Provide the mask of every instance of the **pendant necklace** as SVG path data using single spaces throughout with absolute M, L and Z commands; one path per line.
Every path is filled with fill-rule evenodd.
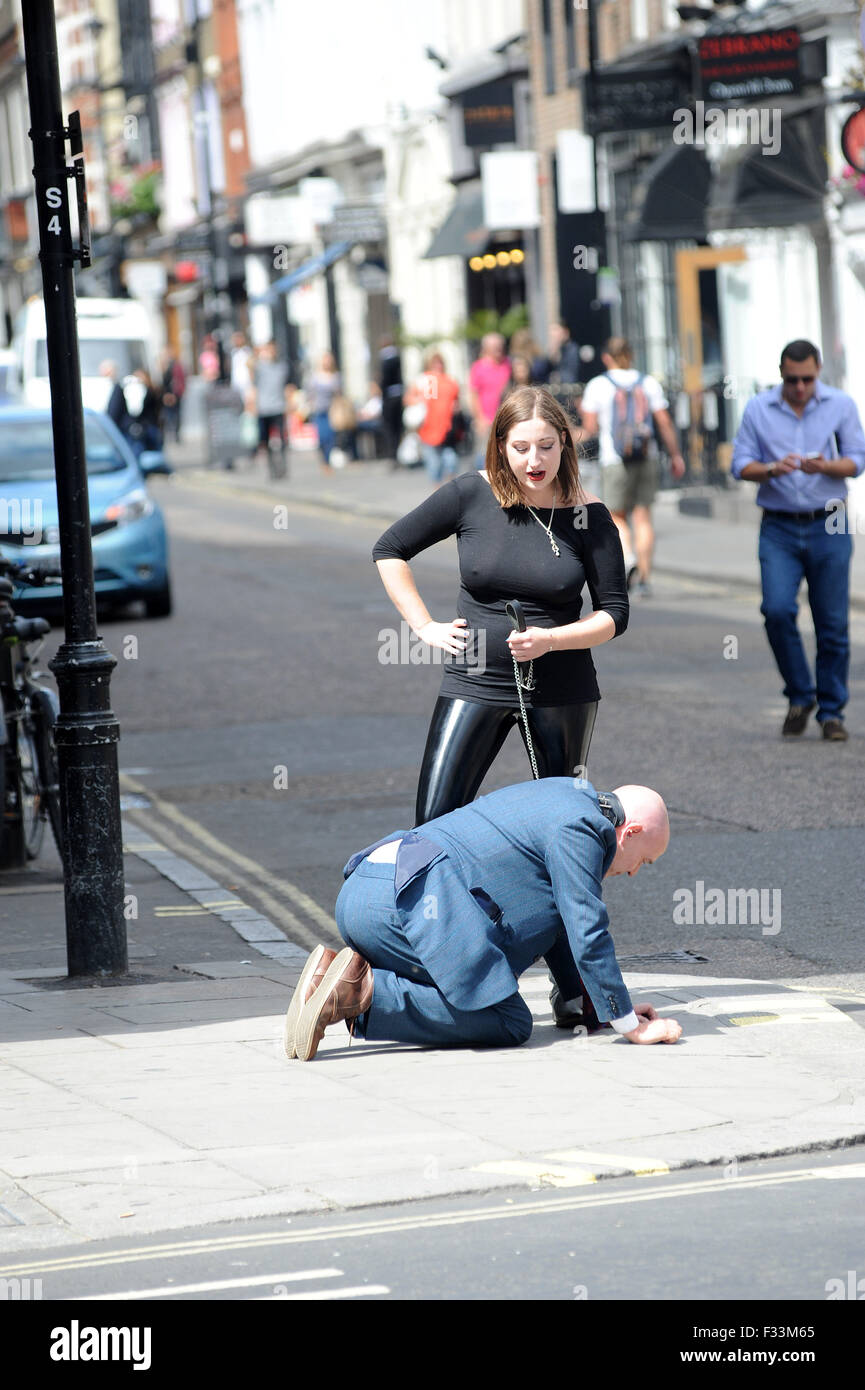
M 556 557 L 560 556 L 560 549 L 552 535 L 552 528 L 555 512 L 555 506 L 551 507 L 551 513 L 549 525 L 545 525 L 532 507 L 526 501 L 525 505 L 531 514 L 547 535 L 553 552 Z

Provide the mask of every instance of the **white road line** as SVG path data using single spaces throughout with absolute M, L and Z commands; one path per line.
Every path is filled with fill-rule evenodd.
M 79 1301 L 120 1301 L 168 1297 L 174 1297 L 183 1294 L 212 1292 L 269 1285 L 277 1286 L 291 1282 L 298 1282 L 302 1280 L 338 1277 L 343 1275 L 343 1271 L 336 1268 L 325 1268 L 283 1273 L 179 1285 L 170 1285 L 156 1288 L 90 1295 L 82 1297 Z M 275 1297 L 301 1297 L 306 1295 L 284 1295 L 276 1294 Z
M 375 1296 L 391 1293 L 388 1286 L 371 1285 L 334 1289 L 309 1291 L 293 1294 L 268 1296 L 267 1299 L 257 1299 L 252 1301 L 326 1301 L 345 1298 Z

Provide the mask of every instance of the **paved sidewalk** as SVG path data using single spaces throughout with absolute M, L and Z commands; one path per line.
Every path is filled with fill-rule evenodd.
M 865 1013 L 840 1000 L 834 980 L 767 982 L 712 977 L 698 965 L 670 964 L 669 973 L 625 974 L 634 995 L 684 1024 L 684 1039 L 674 1047 L 637 1048 L 610 1034 L 574 1037 L 551 1026 L 545 973 L 529 972 L 522 984 L 537 1025 L 527 1046 L 506 1050 L 429 1050 L 349 1041 L 343 1029 L 329 1031 L 314 1063 L 288 1062 L 282 1051 L 282 1018 L 305 956 L 274 925 L 236 898 L 230 869 L 217 881 L 128 825 L 127 881 L 134 912 L 129 924 L 132 979 L 121 984 L 72 986 L 66 979 L 60 864 L 47 853 L 36 868 L 3 877 L 0 899 L 0 1250 L 0 1277 L 17 1252 L 247 1217 L 366 1205 L 509 1187 L 579 1185 L 620 1173 L 656 1174 L 691 1164 L 721 1163 L 732 1180 L 745 1158 L 865 1142 Z M 294 457 L 290 481 L 269 485 L 260 474 L 186 473 L 191 483 L 361 510 L 383 518 L 401 514 L 428 492 L 424 477 L 372 465 L 325 476 L 313 458 Z M 667 564 L 718 566 L 707 577 L 749 580 L 746 561 L 732 574 L 731 556 L 753 544 L 753 523 L 693 519 L 664 501 L 658 507 L 660 550 Z
M 337 470 L 322 470 L 318 453 L 291 453 L 288 480 L 269 482 L 263 459 L 252 465 L 241 461 L 236 471 L 204 468 L 200 451 L 196 446 L 169 446 L 167 452 L 185 481 L 221 491 L 250 493 L 275 501 L 303 502 L 381 519 L 384 524 L 405 514 L 431 493 L 424 469 L 393 468 L 389 461 L 361 463 Z M 760 582 L 757 546 L 760 512 L 753 501 L 757 490 L 752 484 L 732 482 L 729 490 L 702 488 L 662 491 L 654 508 L 656 536 L 655 571 L 660 575 L 682 575 L 725 584 L 740 584 L 759 589 Z M 855 533 L 851 581 L 851 605 L 865 610 L 865 480 L 856 480 L 852 493 L 848 522 L 864 540 L 857 546 Z M 712 515 L 683 514 L 680 510 L 680 498 L 688 508 L 712 510 Z
M 138 914 L 131 926 L 133 983 L 72 988 L 64 978 L 62 896 L 43 869 L 37 893 L 24 875 L 0 900 L 0 922 L 26 923 L 26 933 L 3 933 L 0 1015 L 0 1276 L 16 1252 L 246 1217 L 349 1207 L 519 1186 L 573 1186 L 621 1173 L 656 1174 L 692 1164 L 723 1163 L 731 1179 L 744 1158 L 843 1145 L 865 1138 L 865 1030 L 813 988 L 700 976 L 700 967 L 673 967 L 670 974 L 625 974 L 634 995 L 684 1023 L 680 1044 L 639 1049 L 609 1033 L 576 1038 L 551 1026 L 545 973 L 531 972 L 522 983 L 537 1024 L 529 1044 L 510 1050 L 429 1050 L 349 1041 L 342 1028 L 329 1031 L 313 1063 L 288 1062 L 282 1051 L 283 1015 L 305 956 L 262 920 L 164 847 L 140 844 L 126 862 Z M 190 959 L 184 917 L 213 906 L 205 934 L 198 916 L 195 939 L 211 946 L 207 959 Z

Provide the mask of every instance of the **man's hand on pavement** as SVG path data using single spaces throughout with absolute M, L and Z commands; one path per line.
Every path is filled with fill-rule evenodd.
M 640 1018 L 638 1028 L 624 1035 L 631 1043 L 648 1045 L 656 1043 L 674 1043 L 682 1036 L 682 1027 L 674 1020 L 660 1018 L 652 1006 L 648 1004 L 634 1005 L 634 1010 Z

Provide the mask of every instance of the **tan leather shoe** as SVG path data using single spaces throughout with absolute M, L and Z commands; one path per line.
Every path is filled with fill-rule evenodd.
M 291 1000 L 286 1014 L 284 1030 L 284 1047 L 287 1057 L 292 1058 L 296 1056 L 295 1038 L 299 1017 L 304 1006 L 321 983 L 328 969 L 336 956 L 336 952 L 319 944 L 308 957 Z
M 311 1060 L 315 1055 L 326 1028 L 332 1024 L 345 1020 L 353 1020 L 366 1011 L 372 1002 L 374 983 L 372 967 L 362 956 L 350 948 L 345 948 L 333 960 L 320 985 L 302 1009 L 297 1027 L 295 1039 L 296 1057 L 302 1061 Z

